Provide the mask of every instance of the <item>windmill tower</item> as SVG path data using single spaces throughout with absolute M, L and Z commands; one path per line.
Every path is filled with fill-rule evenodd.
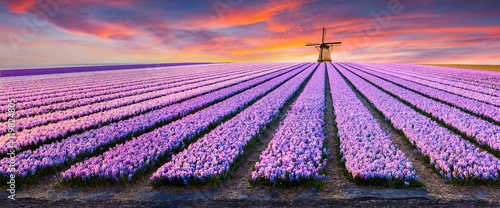
M 319 52 L 319 56 L 317 62 L 332 62 L 331 55 L 330 56 L 332 45 L 337 44 L 341 44 L 341 42 L 333 42 L 325 43 L 325 30 L 326 30 L 323 26 L 322 41 L 321 43 L 309 43 L 305 45 L 308 46 L 315 46 L 315 47 Z

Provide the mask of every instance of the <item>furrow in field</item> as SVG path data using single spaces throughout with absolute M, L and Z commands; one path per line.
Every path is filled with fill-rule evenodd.
M 163 90 L 152 91 L 141 94 L 105 101 L 66 110 L 62 111 L 56 111 L 51 113 L 43 114 L 25 118 L 17 119 L 15 129 L 17 131 L 29 129 L 37 126 L 41 126 L 50 123 L 54 123 L 70 119 L 75 119 L 112 109 L 123 107 L 133 104 L 138 104 L 166 96 L 170 96 L 173 94 L 201 87 L 220 84 L 237 83 L 250 77 L 259 75 L 259 73 L 242 73 L 244 74 L 239 74 L 227 76 L 224 75 L 210 78 L 202 78 L 198 80 L 183 82 L 165 86 Z M 5 125 L 0 128 L 0 133 L 5 134 L 9 127 Z M 270 73 L 265 71 L 260 74 Z
M 498 124 L 500 123 L 500 108 L 492 105 L 449 93 L 426 86 L 395 77 L 380 73 L 376 72 L 373 72 L 368 74 L 370 74 L 383 79 L 397 85 L 413 91 L 420 94 L 440 102 L 447 104 L 451 106 L 455 106 L 465 111 L 473 114 L 488 121 Z
M 245 78 L 239 78 L 217 83 L 213 83 L 205 86 L 194 85 L 182 86 L 183 89 L 191 89 L 153 99 L 138 103 L 93 114 L 75 119 L 71 119 L 42 126 L 39 126 L 16 133 L 17 139 L 17 149 L 28 149 L 39 146 L 38 144 L 52 141 L 55 139 L 63 138 L 69 134 L 80 132 L 88 129 L 97 127 L 112 122 L 135 116 L 143 113 L 179 102 L 184 100 L 230 86 L 246 80 L 252 77 Z M 8 134 L 1 137 L 0 144 L 4 145 L 0 149 L 0 153 L 5 153 L 11 148 L 6 145 L 8 138 Z
M 123 71 L 101 72 L 97 74 L 78 75 L 70 76 L 65 76 L 61 78 L 57 77 L 38 79 L 33 80 L 11 81 L 5 82 L 7 87 L 4 89 L 4 93 L 0 96 L 10 97 L 23 95 L 23 94 L 31 96 L 56 93 L 77 90 L 82 90 L 91 89 L 102 85 L 111 86 L 117 84 L 133 83 L 139 81 L 152 80 L 157 77 L 164 77 L 167 71 L 170 76 L 181 76 L 185 74 L 189 74 L 193 71 L 201 70 L 206 72 L 211 71 L 215 72 L 219 69 L 220 65 L 214 64 L 215 65 L 201 66 L 166 67 L 149 68 L 129 71 Z
M 133 136 L 138 136 L 157 127 L 187 115 L 246 90 L 264 83 L 274 80 L 283 79 L 298 73 L 302 69 L 294 67 L 288 70 L 276 72 L 260 77 L 226 88 L 222 89 L 166 107 L 156 110 L 125 120 L 69 137 L 60 141 L 44 145 L 34 151 L 28 150 L 15 156 L 19 161 L 15 171 L 19 181 L 24 180 L 28 181 L 33 178 L 47 172 L 47 168 L 51 168 L 60 166 L 66 163 L 71 163 L 101 150 L 116 143 Z M 0 165 L 2 172 L 2 176 L 7 177 L 7 171 L 9 167 L 9 158 L 5 158 L 0 161 Z
M 404 135 L 412 146 L 429 161 L 432 166 L 447 182 L 458 183 L 473 183 L 477 182 L 486 183 L 497 183 L 499 178 L 498 173 L 500 170 L 500 160 L 489 153 L 481 150 L 431 119 L 423 115 L 372 85 L 350 72 L 340 65 L 335 64 L 336 68 L 372 103 L 376 109 L 380 111 L 390 121 L 392 125 Z
M 150 179 L 154 186 L 172 183 L 194 183 L 219 182 L 224 179 L 244 152 L 246 147 L 251 146 L 256 140 L 261 132 L 265 129 L 267 125 L 277 117 L 281 109 L 288 100 L 293 97 L 298 90 L 314 72 L 319 64 L 314 64 L 305 71 L 284 84 L 247 108 L 233 118 L 227 121 L 222 123 L 212 131 L 201 138 L 183 151 L 173 156 L 172 160 L 168 162 L 157 170 Z
M 423 96 L 366 73 L 360 70 L 344 65 L 345 68 L 361 77 L 372 84 L 379 87 L 398 98 L 403 100 L 411 105 L 416 109 L 438 120 L 442 124 L 463 135 L 471 140 L 476 142 L 480 145 L 492 150 L 493 154 L 500 155 L 500 127 L 494 124 L 462 111 L 456 107 L 452 107 Z
M 222 121 L 237 113 L 256 100 L 265 95 L 291 78 L 296 76 L 296 72 L 277 78 L 234 96 L 220 103 L 215 104 L 196 113 L 185 117 L 153 131 L 134 138 L 126 143 L 117 146 L 104 153 L 103 155 L 97 156 L 76 164 L 62 174 L 63 179 L 70 183 L 101 183 L 107 181 L 125 181 L 130 180 L 166 157 L 177 150 L 181 150 L 190 142 Z M 308 66 L 303 66 L 298 70 L 302 70 Z
M 396 68 L 391 64 L 379 66 L 368 64 L 351 64 L 357 66 L 362 66 L 362 68 L 367 70 L 374 71 L 397 77 L 418 83 L 455 94 L 489 103 L 498 105 L 500 102 L 499 98 L 500 92 L 496 90 L 489 88 L 465 84 L 467 83 L 452 81 L 448 81 L 439 77 L 434 76 L 436 75 L 422 73 L 422 74 L 402 69 Z
M 446 67 L 432 66 L 427 66 L 408 64 L 393 64 L 394 66 L 404 68 L 415 71 L 430 74 L 436 75 L 444 79 L 466 83 L 494 89 L 500 90 L 499 80 L 500 78 L 498 72 L 477 70 Z
M 237 74 L 244 75 L 256 74 L 257 73 L 274 69 L 273 67 L 269 69 L 257 69 L 250 71 L 246 69 L 241 72 L 237 71 L 237 73 L 231 72 L 232 73 L 209 74 L 189 75 L 179 78 L 164 78 L 156 82 L 151 82 L 140 85 L 135 84 L 131 86 L 127 87 L 124 86 L 110 90 L 100 90 L 96 89 L 91 92 L 70 94 L 70 95 L 54 98 L 47 100 L 37 100 L 35 104 L 29 102 L 24 105 L 20 105 L 16 99 L 16 119 L 29 116 L 47 113 L 49 112 L 65 110 L 88 105 L 101 102 L 110 101 L 116 99 L 157 91 L 208 80 L 220 77 Z M 9 118 L 8 114 L 2 114 L 0 120 L 6 120 Z M 7 111 L 7 106 L 3 109 Z
M 310 181 L 316 181 L 326 180 L 326 176 L 322 173 L 326 167 L 327 157 L 328 153 L 324 147 L 324 143 L 325 137 L 323 128 L 324 124 L 325 96 L 325 64 L 321 64 L 313 75 L 304 89 L 292 106 L 285 119 L 276 132 L 267 147 L 262 153 L 259 160 L 255 165 L 255 169 L 252 173 L 252 184 L 263 184 L 282 187 L 304 183 Z
M 352 90 L 333 66 L 329 64 L 329 77 L 333 106 L 340 143 L 340 153 L 345 167 L 351 180 L 358 184 L 365 185 L 376 185 L 398 187 L 406 187 L 419 185 L 418 178 L 411 162 L 405 155 L 392 141 L 389 133 L 381 127 L 377 120 L 357 97 L 355 92 Z

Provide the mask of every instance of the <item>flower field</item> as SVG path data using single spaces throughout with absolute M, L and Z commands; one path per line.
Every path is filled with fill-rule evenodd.
M 152 187 L 215 184 L 226 182 L 243 163 L 253 170 L 244 177 L 249 186 L 276 186 L 282 188 L 293 186 L 314 186 L 319 188 L 336 174 L 328 171 L 329 160 L 336 160 L 343 171 L 343 177 L 360 186 L 404 188 L 418 187 L 424 184 L 416 167 L 421 164 L 430 167 L 443 183 L 464 184 L 500 184 L 500 73 L 432 66 L 401 64 L 337 63 L 225 63 L 221 64 L 150 65 L 146 68 L 102 69 L 59 75 L 43 69 L 43 76 L 14 76 L 2 80 L 0 102 L 0 181 L 7 183 L 13 176 L 18 183 L 34 183 L 44 177 L 53 176 L 62 186 L 91 186 L 125 184 L 146 177 Z M 335 128 L 335 142 L 328 141 L 329 128 Z M 258 161 L 242 162 L 250 154 L 258 154 Z M 270 140 L 260 140 L 265 131 L 273 131 Z M 391 132 L 396 132 L 405 143 L 398 143 Z M 265 145 L 263 150 L 256 151 L 252 149 L 257 144 Z M 385 129 L 381 123 L 388 123 L 391 129 Z M 275 123 L 279 124 L 276 129 L 269 128 Z M 326 122 L 330 116 L 334 123 Z M 12 101 L 16 111 L 11 111 Z M 409 152 L 419 157 L 410 157 Z M 403 150 L 409 147 L 413 152 Z M 333 115 L 327 113 L 330 108 Z

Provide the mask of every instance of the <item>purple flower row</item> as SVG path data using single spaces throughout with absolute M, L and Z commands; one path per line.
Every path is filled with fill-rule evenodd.
M 0 96 L 0 105 L 7 104 L 6 98 L 15 98 L 18 109 L 22 109 L 32 107 L 48 104 L 59 101 L 53 99 L 56 97 L 70 95 L 74 95 L 98 91 L 118 88 L 121 86 L 132 86 L 138 84 L 142 84 L 154 82 L 158 80 L 164 81 L 166 79 L 177 79 L 187 77 L 191 75 L 200 75 L 204 74 L 208 75 L 213 74 L 221 75 L 221 73 L 233 73 L 238 72 L 233 68 L 242 68 L 237 66 L 227 67 L 229 66 L 222 67 L 215 64 L 203 67 L 199 66 L 183 67 L 174 67 L 163 69 L 153 69 L 128 72 L 114 72 L 96 75 L 84 76 L 77 76 L 39 80 L 38 84 L 43 83 L 41 86 L 35 86 L 26 91 L 20 91 L 12 92 L 15 88 Z M 55 80 L 58 84 L 54 87 L 46 83 Z M 247 66 L 246 70 L 257 67 Z M 260 66 L 260 68 L 270 66 L 270 64 Z M 49 98 L 53 98 L 48 101 L 43 100 Z M 138 72 L 142 76 L 137 76 Z M 8 82 L 9 87 L 12 82 Z M 28 102 L 30 101 L 37 101 L 35 102 Z
M 464 112 L 457 108 L 446 105 L 400 87 L 391 83 L 378 78 L 351 67 L 346 67 L 350 70 L 368 80 L 378 86 L 390 92 L 418 108 L 441 120 L 448 125 L 453 127 L 464 133 L 469 137 L 473 137 L 480 145 L 486 145 L 495 150 L 500 151 L 500 127 L 489 122 Z
M 34 175 L 37 170 L 43 170 L 49 167 L 56 167 L 68 162 L 74 161 L 77 156 L 90 153 L 90 154 L 106 145 L 112 144 L 119 140 L 138 133 L 161 123 L 168 122 L 177 117 L 186 115 L 215 101 L 224 99 L 234 94 L 252 87 L 275 77 L 280 76 L 292 70 L 288 70 L 275 72 L 270 74 L 229 87 L 222 89 L 176 104 L 156 110 L 96 129 L 90 130 L 78 135 L 74 135 L 58 142 L 44 145 L 34 151 L 28 150 L 15 156 L 18 160 L 16 168 L 16 175 L 23 178 Z M 6 177 L 10 162 L 10 158 L 3 158 L 0 162 L 0 175 Z
M 500 89 L 500 73 L 495 71 L 479 70 L 468 69 L 456 68 L 445 67 L 433 66 L 429 66 L 425 70 L 432 72 L 436 71 L 437 72 L 445 75 L 463 80 L 480 84 L 494 88 Z
M 445 179 L 453 182 L 490 181 L 497 181 L 500 168 L 500 160 L 485 151 L 483 151 L 463 139 L 449 130 L 409 107 L 348 71 L 338 65 L 339 69 L 363 95 L 367 97 L 370 102 L 389 119 L 394 127 L 403 132 L 411 144 L 415 146 L 420 153 L 425 156 L 430 158 L 430 163 Z
M 262 153 L 259 160 L 256 164 L 252 176 L 253 181 L 262 180 L 274 183 L 279 180 L 298 181 L 306 179 L 311 180 L 325 180 L 327 177 L 319 172 L 326 168 L 326 163 L 328 159 L 323 159 L 324 154 L 329 154 L 324 149 L 323 144 L 325 137 L 323 131 L 325 103 L 325 64 L 321 64 L 287 114 L 286 118 L 273 137 L 267 148 Z
M 143 64 L 111 65 L 91 65 L 81 66 L 67 65 L 63 66 L 59 65 L 52 66 L 48 65 L 42 67 L 38 66 L 34 66 L 28 69 L 11 69 L 3 70 L 2 76 L 7 77 L 21 77 L 43 75 L 47 76 L 48 75 L 56 74 L 87 73 L 103 71 L 121 71 L 131 69 L 137 69 L 157 67 L 181 66 L 186 65 L 200 65 L 204 63 L 155 63 L 157 64 Z M 204 64 L 212 64 L 210 63 L 206 63 Z
M 407 184 L 411 181 L 418 181 L 418 177 L 409 158 L 407 158 L 403 152 L 398 149 L 396 145 L 392 142 L 391 137 L 387 132 L 383 130 L 378 122 L 361 102 L 335 69 L 329 67 L 329 76 L 334 110 L 338 131 L 338 136 L 340 140 L 340 152 L 345 163 L 345 167 L 352 177 L 366 180 L 380 178 L 405 180 Z
M 100 180 L 131 180 L 135 174 L 144 170 L 158 162 L 159 158 L 169 154 L 176 149 L 182 149 L 186 144 L 211 126 L 216 124 L 226 117 L 239 111 L 251 102 L 274 88 L 296 74 L 305 67 L 300 67 L 290 73 L 285 74 L 227 99 L 222 102 L 216 104 L 164 126 L 156 129 L 154 131 L 135 137 L 123 144 L 118 145 L 101 155 L 97 156 L 76 164 L 62 174 L 62 178 L 66 181 L 70 181 L 89 180 L 93 179 Z
M 277 117 L 281 109 L 285 104 L 297 91 L 300 86 L 318 65 L 314 64 L 305 71 L 291 79 L 281 86 L 253 104 L 231 119 L 219 125 L 212 131 L 196 142 L 192 144 L 185 150 L 173 156 L 171 160 L 157 170 L 150 179 L 154 186 L 172 181 L 186 183 L 191 182 L 202 182 L 208 179 L 213 178 L 222 177 L 230 171 L 230 167 L 244 151 L 244 149 L 251 140 L 258 136 L 261 131 L 265 129 L 268 124 Z
M 250 71 L 244 73 L 228 75 L 216 75 L 213 77 L 202 77 L 198 79 L 184 81 L 179 83 L 175 82 L 164 86 L 157 87 L 157 90 L 144 90 L 144 93 L 123 97 L 119 96 L 118 99 L 112 99 L 102 102 L 90 104 L 91 99 L 87 99 L 83 106 L 65 110 L 52 112 L 50 113 L 23 118 L 16 120 L 16 124 L 15 128 L 17 131 L 43 125 L 49 123 L 53 123 L 73 118 L 77 118 L 95 113 L 136 103 L 139 103 L 143 101 L 152 99 L 196 88 L 198 87 L 212 85 L 232 79 L 235 84 L 239 80 L 235 78 L 244 79 L 248 76 L 252 76 L 255 72 Z M 2 134 L 7 132 L 9 126 L 0 126 L 0 133 Z
M 363 69 L 367 70 L 371 72 L 375 71 L 381 73 L 393 76 L 424 85 L 445 91 L 459 95 L 477 100 L 496 105 L 500 105 L 500 92 L 490 88 L 476 86 L 474 85 L 468 85 L 464 83 L 459 82 L 447 81 L 437 77 L 435 78 L 428 74 L 424 74 L 420 75 L 409 72 L 402 72 L 394 70 L 392 65 L 388 64 L 381 67 L 376 68 L 368 64 L 363 64 Z
M 92 92 L 80 93 L 76 93 L 65 96 L 61 96 L 49 99 L 37 100 L 36 103 L 32 102 L 27 102 L 23 103 L 25 108 L 28 105 L 35 105 L 40 107 L 28 107 L 28 109 L 18 110 L 24 106 L 19 106 L 16 100 L 16 118 L 24 117 L 48 112 L 56 110 L 61 111 L 70 108 L 89 105 L 94 103 L 113 100 L 119 98 L 143 94 L 156 91 L 163 90 L 184 85 L 205 81 L 216 78 L 235 74 L 244 75 L 255 74 L 262 71 L 253 68 L 251 72 L 247 67 L 243 72 L 216 73 L 206 74 L 201 73 L 194 75 L 190 75 L 188 74 L 182 77 L 170 78 L 165 78 L 143 84 L 135 84 L 128 87 L 124 86 L 109 90 L 96 90 Z M 2 114 L 1 120 L 5 120 L 9 118 L 8 114 Z M 47 104 L 52 103 L 54 104 L 47 105 Z
M 496 96 L 500 95 L 500 89 L 496 89 L 483 85 L 476 83 L 471 83 L 461 79 L 442 76 L 438 74 L 432 73 L 432 71 L 428 72 L 420 71 L 419 69 L 428 67 L 427 66 L 415 65 L 410 65 L 407 67 L 401 67 L 395 64 L 373 64 L 353 63 L 349 63 L 356 66 L 369 67 L 373 70 L 377 70 L 380 72 L 388 73 L 397 76 L 399 74 L 407 76 L 411 76 L 435 82 L 460 88 L 467 89 L 488 94 Z
M 409 70 L 420 72 L 428 74 L 436 75 L 444 79 L 449 79 L 447 80 L 462 82 L 479 86 L 500 90 L 500 85 L 498 84 L 500 80 L 500 75 L 498 72 L 467 69 L 456 68 L 433 66 L 424 66 L 409 64 L 391 64 L 397 67 L 405 68 Z M 373 65 L 378 65 L 376 64 L 370 64 Z
M 153 71 L 149 69 L 147 73 L 143 70 L 132 72 L 123 72 L 119 73 L 115 72 L 109 73 L 100 73 L 97 75 L 93 74 L 89 75 L 77 75 L 62 77 L 57 77 L 42 79 L 37 79 L 38 82 L 30 84 L 34 80 L 8 82 L 11 87 L 10 89 L 4 89 L 5 93 L 0 98 L 16 98 L 20 102 L 24 102 L 54 97 L 67 94 L 75 91 L 78 92 L 91 92 L 95 89 L 100 89 L 115 88 L 115 85 L 130 84 L 155 79 L 155 75 L 165 78 L 166 74 L 150 73 Z M 182 75 L 180 70 L 173 68 L 169 70 L 174 76 L 167 76 L 170 77 L 177 77 Z M 137 76 L 137 72 L 145 75 L 143 76 Z
M 112 109 L 108 106 L 102 105 L 107 109 L 111 109 L 106 111 L 100 112 L 86 116 L 80 117 L 76 119 L 70 119 L 59 122 L 24 130 L 16 133 L 17 139 L 17 144 L 21 147 L 31 145 L 35 145 L 41 142 L 64 136 L 69 133 L 100 125 L 102 123 L 117 121 L 128 116 L 133 116 L 149 110 L 153 110 L 165 106 L 196 96 L 213 91 L 217 89 L 222 88 L 250 79 L 252 76 L 230 79 L 226 81 L 222 80 L 205 82 L 198 83 L 200 85 L 204 83 L 204 86 L 197 86 L 194 84 L 178 87 L 170 89 L 172 93 L 167 96 L 162 96 L 154 99 L 150 99 L 143 102 Z M 6 144 L 8 140 L 7 134 L 0 137 L 0 153 L 5 153 L 9 150 Z M 128 102 L 132 102 L 134 101 L 131 97 Z
M 50 77 L 46 78 L 9 81 L 8 86 L 0 91 L 3 93 L 0 98 L 12 97 L 16 98 L 27 97 L 35 95 L 41 95 L 49 93 L 57 93 L 75 90 L 91 89 L 92 87 L 104 85 L 111 86 L 113 82 L 117 82 L 121 80 L 134 79 L 134 74 L 130 73 L 123 73 L 116 77 L 110 76 L 110 73 L 101 74 L 96 80 L 96 75 L 92 74 L 91 75 L 87 74 L 75 76 L 65 76 L 64 78 L 58 77 Z M 136 80 L 139 77 L 135 76 Z M 84 84 L 90 85 L 88 87 Z M 41 88 L 44 91 L 40 91 Z
M 114 84 L 119 84 L 130 83 L 144 80 L 153 79 L 159 77 L 163 77 L 167 74 L 175 76 L 183 75 L 200 70 L 206 71 L 215 71 L 220 70 L 220 65 L 214 64 L 215 65 L 180 67 L 165 67 L 151 68 L 136 70 L 122 70 L 118 71 L 93 73 L 89 74 L 80 74 L 68 76 L 57 76 L 40 79 L 31 79 L 19 81 L 9 81 L 7 87 L 2 90 L 3 94 L 1 96 L 11 97 L 15 95 L 15 98 L 22 97 L 26 97 L 27 92 L 30 96 L 48 94 L 78 90 L 84 90 L 104 86 L 111 86 Z M 189 72 L 185 73 L 187 68 Z M 137 74 L 141 74 L 141 76 L 137 76 Z
M 475 113 L 492 119 L 496 121 L 500 122 L 500 108 L 490 104 L 488 104 L 471 99 L 449 93 L 426 86 L 409 81 L 399 78 L 380 73 L 374 72 L 374 74 L 392 82 L 399 84 L 407 88 L 417 91 L 426 95 L 443 101 L 470 111 Z

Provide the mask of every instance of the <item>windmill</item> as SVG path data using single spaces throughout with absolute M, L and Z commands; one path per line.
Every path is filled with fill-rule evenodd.
M 319 52 L 319 56 L 317 62 L 330 62 L 332 61 L 330 53 L 331 53 L 331 51 L 332 45 L 337 44 L 341 44 L 341 42 L 333 42 L 325 43 L 325 30 L 326 30 L 323 26 L 322 41 L 321 43 L 307 43 L 306 46 L 315 46 L 315 47 Z

